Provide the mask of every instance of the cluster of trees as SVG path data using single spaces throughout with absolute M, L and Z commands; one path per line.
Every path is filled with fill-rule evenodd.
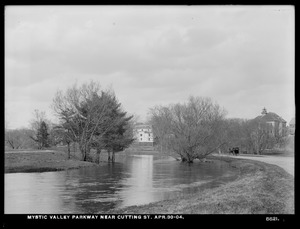
M 270 134 L 270 127 L 268 124 L 255 119 L 250 120 L 236 119 L 226 119 L 226 127 L 224 135 L 226 136 L 226 139 L 229 146 L 238 146 L 245 152 L 257 154 L 261 154 L 267 149 L 271 149 L 275 147 L 281 147 L 285 145 L 286 138 L 286 132 L 281 134 Z
M 91 149 L 95 149 L 99 157 L 101 150 L 105 149 L 108 153 L 108 160 L 114 161 L 116 152 L 121 151 L 128 147 L 134 140 L 132 130 L 131 120 L 133 116 L 128 116 L 127 113 L 122 110 L 121 105 L 112 91 L 106 90 L 107 91 L 100 90 L 100 85 L 97 83 L 92 81 L 88 84 L 84 84 L 79 87 L 76 84 L 64 91 L 58 91 L 54 98 L 52 107 L 61 122 L 54 129 L 61 140 L 66 142 L 68 146 L 68 155 L 70 155 L 70 143 L 74 142 L 78 144 L 82 156 L 82 160 L 86 161 Z
M 197 97 L 190 97 L 186 103 L 179 103 L 166 106 L 157 106 L 151 109 L 149 122 L 153 127 L 155 144 L 162 152 L 173 152 L 180 156 L 181 160 L 191 163 L 196 158 L 201 159 L 214 152 L 228 152 L 228 148 L 237 147 L 244 152 L 260 154 L 266 149 L 274 147 L 276 145 L 284 144 L 284 135 L 279 136 L 277 135 L 273 136 L 268 133 L 267 128 L 256 120 L 230 119 L 225 119 L 226 111 L 209 98 Z
M 11 130 L 9 129 L 5 129 L 5 144 L 6 148 L 15 149 L 24 149 L 33 148 L 35 147 L 35 143 L 29 136 L 33 135 L 33 131 L 29 129 L 25 128 L 21 128 L 23 129 L 15 129 Z
M 53 136 L 51 128 L 51 123 L 46 118 L 45 112 L 40 112 L 39 110 L 35 110 L 33 116 L 34 114 L 34 118 L 30 121 L 30 128 L 12 129 L 5 128 L 5 143 L 6 147 L 13 149 L 43 149 L 53 145 Z
M 112 90 L 100 91 L 100 85 L 96 82 L 92 81 L 89 83 L 83 84 L 80 86 L 74 85 L 65 91 L 57 91 L 52 104 L 52 108 L 59 119 L 59 123 L 54 124 L 47 120 L 45 113 L 35 110 L 34 114 L 34 118 L 31 122 L 31 128 L 19 130 L 6 130 L 5 137 L 6 146 L 13 149 L 30 148 L 42 149 L 59 144 L 67 145 L 67 155 L 70 159 L 70 150 L 71 144 L 75 144 L 79 146 L 83 161 L 87 160 L 91 149 L 95 149 L 99 159 L 101 150 L 106 150 L 108 153 L 108 161 L 115 161 L 115 153 L 129 147 L 134 140 L 133 133 L 133 125 L 132 120 L 133 116 L 128 116 L 126 112 L 122 110 L 121 106 Z

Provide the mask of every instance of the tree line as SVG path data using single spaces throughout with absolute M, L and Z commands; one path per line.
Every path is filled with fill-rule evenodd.
M 99 159 L 102 150 L 108 151 L 108 160 L 114 161 L 116 152 L 122 151 L 131 145 L 135 139 L 133 135 L 133 116 L 128 115 L 123 109 L 112 90 L 102 90 L 99 83 L 91 81 L 79 86 L 75 84 L 64 91 L 58 90 L 53 99 L 51 107 L 58 118 L 59 122 L 54 124 L 47 120 L 45 113 L 35 110 L 30 129 L 5 130 L 5 138 L 6 146 L 13 149 L 30 148 L 44 149 L 61 143 L 67 146 L 67 157 L 70 158 L 71 145 L 78 145 L 82 160 L 86 161 L 92 149 L 96 151 Z M 192 96 L 184 103 L 178 103 L 165 106 L 156 106 L 149 109 L 149 123 L 153 129 L 155 145 L 160 152 L 171 152 L 177 154 L 181 160 L 191 163 L 196 159 L 202 159 L 214 152 L 226 152 L 229 148 L 238 146 L 245 152 L 261 154 L 265 149 L 284 144 L 284 136 L 273 136 L 264 131 L 268 128 L 256 120 L 230 119 L 226 118 L 227 111 L 210 98 Z
M 284 145 L 286 138 L 286 133 L 279 135 L 270 135 L 268 132 L 269 127 L 266 123 L 262 123 L 257 120 L 231 119 L 226 118 L 226 110 L 220 106 L 210 98 L 202 97 L 195 97 L 191 96 L 186 103 L 181 103 L 171 104 L 167 106 L 156 106 L 150 109 L 149 115 L 150 115 L 149 123 L 152 125 L 154 134 L 154 143 L 157 150 L 168 153 L 175 153 L 183 161 L 192 162 L 196 159 L 202 159 L 214 152 L 224 153 L 229 151 L 229 148 L 238 147 L 244 153 L 249 153 L 260 154 L 267 149 L 271 149 L 275 147 L 280 147 Z
M 49 121 L 46 117 L 45 111 L 34 110 L 33 114 L 34 118 L 30 122 L 30 128 L 11 129 L 5 128 L 5 147 L 13 149 L 43 149 L 51 146 L 56 144 L 54 134 L 51 127 L 55 125 Z
M 62 142 L 67 145 L 68 158 L 70 158 L 70 148 L 72 142 L 78 144 L 81 155 L 83 161 L 86 161 L 91 149 L 95 149 L 99 158 L 101 150 L 106 150 L 108 153 L 108 160 L 115 161 L 115 153 L 123 150 L 129 146 L 134 140 L 132 129 L 132 121 L 133 116 L 129 116 L 122 108 L 115 95 L 112 90 L 101 90 L 99 83 L 93 81 L 77 86 L 76 84 L 64 91 L 59 90 L 54 97 L 53 102 L 51 106 L 59 120 L 59 123 L 53 124 L 50 131 L 43 112 L 35 111 L 35 120 L 32 122 L 28 140 L 35 143 L 38 149 L 42 149 Z M 6 136 L 6 143 L 11 142 L 12 134 L 18 131 L 7 131 Z M 11 144 L 12 148 L 18 148 L 22 145 Z

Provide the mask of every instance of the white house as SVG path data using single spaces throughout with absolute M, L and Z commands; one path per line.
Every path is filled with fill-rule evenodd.
M 147 145 L 153 145 L 153 133 L 151 125 L 144 124 L 140 123 L 136 123 L 134 127 L 134 134 L 136 141 L 136 143 L 139 143 Z

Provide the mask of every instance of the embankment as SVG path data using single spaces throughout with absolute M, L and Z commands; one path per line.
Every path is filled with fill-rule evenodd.
M 18 152 L 5 152 L 5 173 L 28 172 L 38 172 L 57 171 L 71 169 L 75 169 L 88 166 L 97 166 L 97 164 L 89 162 L 82 161 L 74 159 L 67 159 L 66 154 L 67 153 L 56 151 L 44 150 L 46 151 Z
M 132 206 L 112 211 L 108 213 L 127 214 L 294 214 L 294 177 L 278 166 L 267 164 L 262 162 L 231 158 L 213 157 L 215 159 L 224 160 L 234 167 L 239 170 L 239 175 L 237 179 L 233 181 L 211 189 L 206 189 L 199 192 L 187 195 L 181 196 L 175 199 L 166 200 L 140 206 Z

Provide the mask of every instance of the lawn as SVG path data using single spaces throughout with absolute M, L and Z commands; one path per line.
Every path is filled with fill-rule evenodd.
M 5 173 L 22 172 L 36 172 L 57 171 L 69 169 L 74 169 L 87 166 L 96 166 L 97 164 L 89 162 L 86 162 L 78 160 L 73 157 L 72 159 L 68 160 L 65 152 L 58 151 L 44 150 L 46 151 L 34 151 L 30 152 L 26 151 L 26 152 L 22 151 L 18 152 L 17 151 L 11 152 L 5 152 Z

